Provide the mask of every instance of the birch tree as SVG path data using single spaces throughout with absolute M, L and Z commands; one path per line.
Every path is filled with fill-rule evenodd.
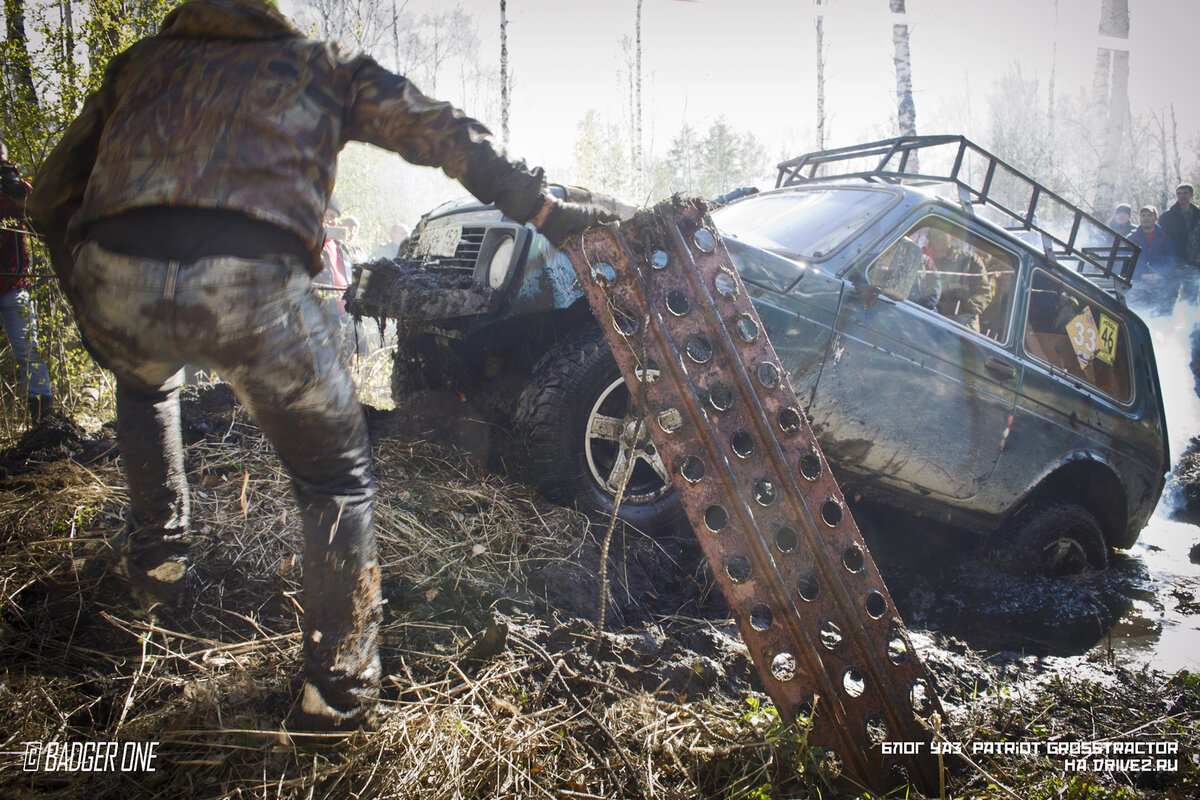
M 1098 32 L 1102 39 L 1098 45 L 1092 92 L 1102 116 L 1104 140 L 1093 206 L 1102 213 L 1108 213 L 1114 205 L 1116 172 L 1122 151 L 1128 143 L 1130 129 L 1129 82 L 1130 56 L 1127 40 L 1130 28 L 1129 0 L 1101 0 Z
M 384 50 L 388 34 L 389 22 L 394 22 L 403 9 L 406 2 L 397 10 L 394 3 L 385 4 L 383 0 L 308 0 L 306 12 L 298 18 L 310 20 L 315 24 L 317 38 L 336 41 L 351 49 L 363 52 L 380 52 Z
M 915 104 L 912 87 L 912 67 L 908 25 L 905 21 L 893 23 L 893 44 L 897 91 L 897 120 L 900 136 L 917 136 Z M 906 15 L 905 0 L 889 0 L 891 13 L 899 15 Z M 913 151 L 908 164 L 910 171 L 919 172 L 919 167 L 917 153 Z
M 509 139 L 509 93 L 508 70 L 506 0 L 500 0 L 500 86 L 501 98 L 500 102 L 501 124 L 501 141 L 506 146 Z
M 816 49 L 816 149 L 821 150 L 825 149 L 826 133 L 825 92 L 825 82 L 824 69 L 825 65 L 824 38 L 824 16 L 821 9 L 823 0 L 814 0 L 816 7 L 815 29 Z
M 642 0 L 637 0 L 635 30 L 636 50 L 634 76 L 635 91 L 634 106 L 634 126 L 632 146 L 633 176 L 633 183 L 634 197 L 640 199 L 644 190 L 643 169 L 642 138 L 642 41 L 641 34 Z

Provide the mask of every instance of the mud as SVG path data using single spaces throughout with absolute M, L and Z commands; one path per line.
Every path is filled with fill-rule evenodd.
M 650 536 L 624 526 L 615 529 L 608 559 L 604 634 L 598 636 L 594 625 L 600 615 L 602 531 L 580 518 L 561 532 L 580 541 L 573 559 L 531 565 L 520 583 L 488 596 L 449 586 L 434 599 L 405 585 L 385 587 L 391 608 L 403 608 L 437 624 L 461 628 L 463 640 L 493 628 L 535 644 L 551 655 L 544 670 L 548 681 L 558 661 L 563 684 L 578 689 L 610 680 L 689 699 L 713 692 L 735 695 L 762 688 L 723 597 L 691 532 L 682 526 Z M 1129 634 L 1156 637 L 1162 632 L 1154 613 L 1183 618 L 1200 614 L 1200 588 L 1185 582 L 1156 581 L 1146 560 L 1156 553 L 1115 555 L 1107 572 L 1060 580 L 1008 574 L 976 555 L 970 545 L 916 520 L 902 520 L 865 506 L 853 509 L 899 610 L 952 715 L 960 714 L 981 691 L 1033 685 L 1058 671 L 1110 679 L 1123 660 L 1111 643 Z M 433 391 L 412 397 L 400 411 L 366 410 L 372 436 L 408 439 L 474 463 L 473 469 L 486 466 L 499 433 L 480 421 L 460 394 Z M 116 453 L 110 436 L 90 437 L 67 419 L 30 434 L 0 457 L 2 467 L 15 472 L 60 458 L 110 458 Z M 237 438 L 251 431 L 252 425 L 227 386 L 186 389 L 180 404 L 186 440 Z M 1180 469 L 1181 482 L 1193 487 L 1192 473 Z M 1199 544 L 1190 549 L 1193 562 L 1200 558 Z
M 1194 437 L 1190 440 L 1188 448 L 1178 463 L 1171 477 L 1171 482 L 1182 495 L 1182 506 L 1176 513 L 1177 517 L 1196 524 L 1200 524 L 1200 437 Z
M 65 459 L 71 459 L 85 465 L 117 456 L 112 424 L 104 426 L 98 436 L 89 435 L 71 419 L 58 413 L 51 413 L 27 430 L 14 446 L 0 454 L 0 479 L 25 473 L 41 465 Z
M 70 459 L 85 466 L 117 458 L 118 454 L 114 423 L 108 422 L 95 434 L 90 434 L 68 417 L 54 412 L 26 431 L 14 446 L 0 453 L 0 479 L 25 473 L 56 461 Z M 185 442 L 190 445 L 207 437 L 225 438 L 232 435 L 240 436 L 247 432 L 247 428 L 238 429 L 236 422 L 245 426 L 252 425 L 229 386 L 222 384 L 202 387 L 192 386 L 183 388 L 180 399 L 182 430 Z
M 367 317 L 379 320 L 381 329 L 385 319 L 395 319 L 403 322 L 421 320 L 442 320 L 485 313 L 492 297 L 492 288 L 479 287 L 470 274 L 445 273 L 427 269 L 419 262 L 402 259 L 382 259 L 375 262 L 358 266 L 354 282 L 347 291 L 346 309 L 357 318 Z M 371 277 L 365 283 L 362 277 L 365 272 Z

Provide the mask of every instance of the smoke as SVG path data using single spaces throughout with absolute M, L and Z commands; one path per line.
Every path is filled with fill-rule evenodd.
M 1200 397 L 1197 393 L 1197 377 L 1193 367 L 1200 368 L 1200 308 L 1191 303 L 1177 303 L 1173 314 L 1153 317 L 1144 316 L 1152 336 L 1167 422 L 1171 464 L 1175 465 L 1187 449 L 1192 438 L 1200 435 Z

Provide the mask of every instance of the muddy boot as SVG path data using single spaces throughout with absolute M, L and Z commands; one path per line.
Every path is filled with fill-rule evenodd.
M 303 653 L 306 678 L 300 702 L 289 723 L 295 730 L 342 731 L 372 727 L 383 673 L 378 650 L 378 634 L 382 619 L 381 580 L 371 519 L 370 492 L 366 498 L 308 510 L 317 524 L 309 526 L 304 559 L 304 630 Z
M 36 426 L 47 417 L 53 415 L 56 409 L 55 401 L 53 396 L 47 396 L 31 395 L 27 398 L 29 413 L 30 428 Z
M 187 611 L 194 602 L 196 582 L 195 570 L 189 560 L 187 542 L 163 541 L 152 546 L 140 545 L 134 555 L 129 545 L 129 534 L 126 530 L 108 540 L 109 556 L 113 562 L 113 572 L 129 581 L 135 603 L 143 609 L 148 611 L 160 606 L 179 611 Z
M 378 725 L 375 713 L 382 676 L 382 669 L 377 645 L 378 631 L 382 617 L 378 565 L 371 565 L 365 569 L 345 569 L 329 583 L 342 584 L 349 590 L 332 602 L 321 600 L 306 591 L 305 639 L 303 647 L 306 677 L 299 706 L 292 715 L 291 724 L 296 730 L 319 731 L 347 731 L 357 729 L 373 729 Z M 310 570 L 306 568 L 305 584 L 311 587 Z

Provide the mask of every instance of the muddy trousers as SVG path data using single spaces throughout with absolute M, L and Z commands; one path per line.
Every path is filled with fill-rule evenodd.
M 254 259 L 216 257 L 185 264 L 124 256 L 87 242 L 77 250 L 73 281 L 78 325 L 91 350 L 117 378 L 118 443 L 131 501 L 123 556 L 135 572 L 151 573 L 166 560 L 185 563 L 190 540 L 188 487 L 184 469 L 179 403 L 184 363 L 195 363 L 218 374 L 230 385 L 259 428 L 267 435 L 290 476 L 305 538 L 303 651 L 307 676 L 304 711 L 353 724 L 376 700 L 382 675 L 377 646 L 382 604 L 372 508 L 375 491 L 365 422 L 352 381 L 337 358 L 332 322 L 312 293 L 304 264 L 294 257 Z

